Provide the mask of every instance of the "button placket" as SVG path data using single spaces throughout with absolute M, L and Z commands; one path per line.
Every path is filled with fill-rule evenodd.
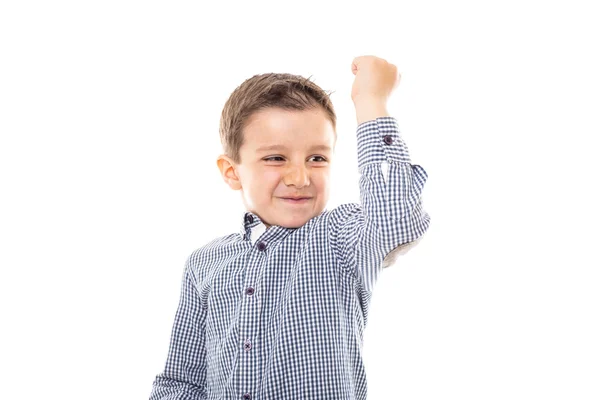
M 242 288 L 242 301 L 241 312 L 239 316 L 239 328 L 238 345 L 241 353 L 241 357 L 237 373 L 241 374 L 243 370 L 245 375 L 244 379 L 252 379 L 252 377 L 257 377 L 258 371 L 254 370 L 257 356 L 254 353 L 254 348 L 257 344 L 256 340 L 261 340 L 256 335 L 254 327 L 260 318 L 260 311 L 262 304 L 260 297 L 256 290 L 255 285 L 262 269 L 267 261 L 266 252 L 268 245 L 266 240 L 257 240 L 249 252 L 246 261 L 246 270 L 245 277 Z M 242 399 L 251 399 L 252 386 L 247 387 L 248 392 L 242 395 Z

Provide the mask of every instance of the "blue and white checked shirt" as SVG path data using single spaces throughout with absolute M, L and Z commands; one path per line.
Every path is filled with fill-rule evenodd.
M 367 395 L 366 376 L 361 354 L 363 338 L 373 287 L 384 265 L 384 260 L 403 244 L 416 243 L 429 227 L 430 217 L 422 208 L 421 193 L 428 175 L 421 166 L 412 164 L 394 117 L 382 117 L 360 124 L 357 128 L 360 204 L 348 203 L 323 212 L 299 228 L 272 227 L 267 229 L 255 213 L 245 212 L 240 232 L 221 237 L 194 251 L 185 263 L 179 304 L 173 326 L 165 370 L 155 378 L 150 400 L 201 399 L 279 400 L 306 399 L 365 400 Z

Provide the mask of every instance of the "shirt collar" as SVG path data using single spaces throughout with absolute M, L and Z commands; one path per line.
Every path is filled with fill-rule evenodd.
M 265 231 L 266 231 L 266 227 L 258 215 L 252 212 L 246 211 L 242 213 L 242 217 L 240 235 L 246 240 L 250 240 L 253 244 L 259 236 Z
M 262 236 L 267 230 L 267 228 L 258 215 L 249 211 L 245 211 L 242 215 L 242 220 L 240 234 L 244 240 L 249 240 L 254 244 L 258 238 Z M 281 239 L 296 229 L 293 228 L 286 228 L 277 225 L 269 227 L 267 235 L 269 240 L 274 240 Z
M 240 234 L 244 240 L 249 240 L 254 244 L 258 238 L 262 236 L 267 230 L 266 226 L 262 221 L 258 215 L 250 211 L 243 211 L 241 218 L 241 225 Z M 298 228 L 286 228 L 276 225 L 269 227 L 267 234 L 265 237 L 270 240 L 277 240 L 286 236 Z M 324 209 L 321 214 L 325 213 L 328 209 Z

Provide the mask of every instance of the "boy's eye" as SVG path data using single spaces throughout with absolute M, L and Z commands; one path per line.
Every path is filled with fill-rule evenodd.
M 285 161 L 283 157 L 279 156 L 271 156 L 263 159 L 265 161 L 272 161 L 276 162 Z M 316 162 L 324 162 L 328 161 L 322 156 L 317 156 L 312 156 L 308 159 Z

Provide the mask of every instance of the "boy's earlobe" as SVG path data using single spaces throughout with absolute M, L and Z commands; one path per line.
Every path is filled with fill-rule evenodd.
M 217 159 L 217 165 L 224 181 L 231 189 L 236 190 L 241 190 L 241 184 L 236 172 L 233 166 L 234 164 L 230 158 L 225 155 L 220 155 Z

